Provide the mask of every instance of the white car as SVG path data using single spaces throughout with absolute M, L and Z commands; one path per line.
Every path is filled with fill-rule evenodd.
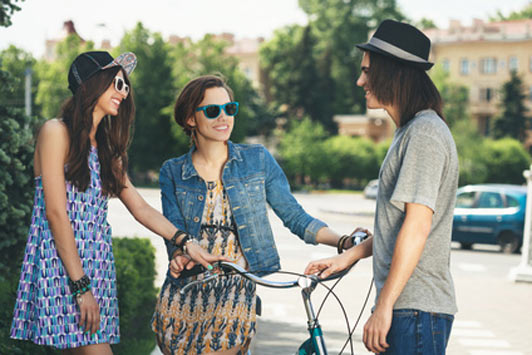
M 376 179 L 369 181 L 369 182 L 364 189 L 363 194 L 364 192 L 364 197 L 370 199 L 376 199 L 378 191 L 378 183 L 379 183 L 378 179 Z

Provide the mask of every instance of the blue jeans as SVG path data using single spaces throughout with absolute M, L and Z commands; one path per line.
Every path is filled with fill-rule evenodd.
M 393 311 L 393 317 L 391 327 L 387 337 L 387 342 L 390 346 L 384 354 L 389 355 L 395 354 L 406 355 L 436 355 L 445 354 L 446 347 L 448 342 L 454 318 L 454 316 L 449 314 L 425 312 L 413 309 L 401 309 Z

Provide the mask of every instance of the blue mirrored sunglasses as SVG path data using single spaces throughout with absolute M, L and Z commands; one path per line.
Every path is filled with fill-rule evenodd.
M 227 116 L 234 116 L 238 113 L 239 103 L 237 102 L 229 102 L 222 105 L 218 105 L 214 104 L 202 106 L 197 108 L 195 112 L 203 111 L 205 116 L 209 119 L 216 119 L 221 113 L 222 109 L 224 110 Z

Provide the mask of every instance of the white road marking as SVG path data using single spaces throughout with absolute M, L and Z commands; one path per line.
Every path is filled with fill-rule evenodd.
M 507 348 L 511 347 L 509 342 L 505 340 L 495 339 L 489 339 L 467 338 L 461 338 L 457 340 L 461 345 L 471 347 L 477 347 L 500 348 Z
M 451 332 L 451 336 L 468 337 L 495 337 L 494 333 L 488 330 L 482 329 L 472 329 L 456 328 L 454 326 Z

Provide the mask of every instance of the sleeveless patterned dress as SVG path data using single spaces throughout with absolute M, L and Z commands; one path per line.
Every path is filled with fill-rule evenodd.
M 204 285 L 197 285 L 182 296 L 179 291 L 182 287 L 193 280 L 204 277 L 200 275 L 176 280 L 165 279 L 152 321 L 152 328 L 156 334 L 159 345 L 165 354 L 184 354 L 188 355 L 227 350 L 236 347 L 242 348 L 248 344 L 255 332 L 256 314 L 255 306 L 256 302 L 255 284 L 238 275 L 223 277 Z M 207 182 L 207 195 L 201 223 L 199 245 L 214 255 L 224 255 L 246 269 L 247 263 L 241 250 L 237 236 L 236 226 L 232 218 L 231 209 L 222 182 Z
M 34 204 L 28 241 L 26 247 L 17 294 L 10 336 L 15 339 L 30 340 L 37 344 L 53 346 L 60 349 L 64 349 L 100 343 L 119 343 L 119 331 L 118 306 L 116 294 L 116 274 L 112 249 L 111 228 L 107 221 L 107 207 L 108 197 L 101 193 L 100 167 L 96 147 L 92 147 L 89 154 L 89 162 L 91 178 L 90 184 L 86 191 L 82 192 L 68 182 L 66 183 L 67 203 L 67 211 L 74 233 L 77 249 L 81 259 L 83 270 L 91 280 L 92 292 L 100 307 L 100 332 L 94 335 L 85 334 L 79 326 L 80 312 L 68 285 L 68 276 L 56 249 L 54 241 L 46 216 L 42 179 L 39 175 L 35 180 L 36 186 Z

